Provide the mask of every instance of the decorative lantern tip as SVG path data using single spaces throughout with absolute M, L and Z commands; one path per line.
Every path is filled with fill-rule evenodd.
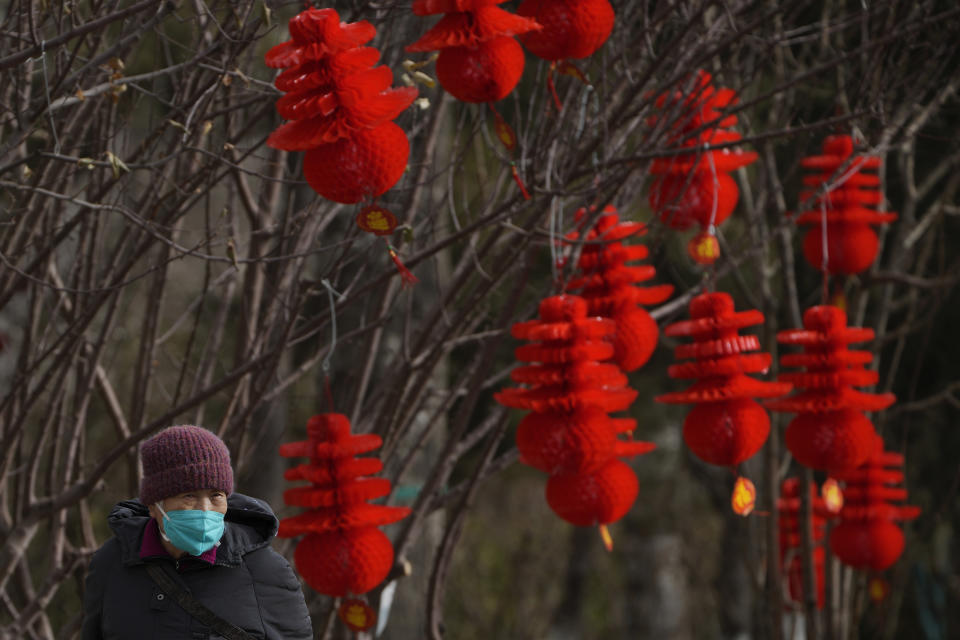
M 349 598 L 344 600 L 338 609 L 338 616 L 343 623 L 351 630 L 355 632 L 361 632 L 366 631 L 373 627 L 376 621 L 376 614 L 370 606 L 362 600 L 354 598 Z
M 824 501 L 825 506 L 830 513 L 835 514 L 839 513 L 843 507 L 844 499 L 842 490 L 836 480 L 832 478 L 828 478 L 823 484 L 821 488 L 821 495 Z
M 744 476 L 740 476 L 736 480 L 731 497 L 731 502 L 732 510 L 737 514 L 745 517 L 749 515 L 754 509 L 756 501 L 756 489 L 754 483 Z
M 613 548 L 613 540 L 608 528 L 606 524 L 602 524 L 598 526 L 599 532 L 605 548 L 608 552 L 612 552 Z
M 873 602 L 878 603 L 884 600 L 890 592 L 890 584 L 884 579 L 880 577 L 874 577 L 869 581 L 868 589 L 870 598 Z

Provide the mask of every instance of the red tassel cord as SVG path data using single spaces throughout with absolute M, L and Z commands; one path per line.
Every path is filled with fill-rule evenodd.
M 664 328 L 665 336 L 690 336 L 695 342 L 676 347 L 677 360 L 689 359 L 693 361 L 670 366 L 667 373 L 671 378 L 699 380 L 687 390 L 657 396 L 656 401 L 666 403 L 691 403 L 695 405 L 684 420 L 683 435 L 686 444 L 697 457 L 711 464 L 732 467 L 749 458 L 761 448 L 769 434 L 770 422 L 766 410 L 752 398 L 778 397 L 790 392 L 791 384 L 765 382 L 754 379 L 746 374 L 764 372 L 770 367 L 771 357 L 768 353 L 748 353 L 761 349 L 757 336 L 739 334 L 739 329 L 764 323 L 763 313 L 755 310 L 735 312 L 732 298 L 726 292 L 700 294 L 690 302 L 691 320 L 676 323 Z
M 511 171 L 513 179 L 518 186 L 524 199 L 529 200 L 531 197 L 519 175 L 518 171 L 516 167 L 515 163 L 511 162 Z
M 396 251 L 392 246 L 388 245 L 388 252 L 401 277 L 403 287 L 412 286 L 419 282 L 418 278 L 402 263 Z

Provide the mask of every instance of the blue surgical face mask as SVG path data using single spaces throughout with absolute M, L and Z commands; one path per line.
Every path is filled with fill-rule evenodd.
M 167 514 L 158 502 L 156 505 L 164 519 L 164 526 L 161 532 L 162 537 L 179 549 L 190 555 L 199 556 L 213 547 L 218 545 L 224 531 L 224 514 L 211 510 L 173 510 Z

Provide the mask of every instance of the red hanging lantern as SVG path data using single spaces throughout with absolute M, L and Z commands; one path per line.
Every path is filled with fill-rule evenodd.
M 800 550 L 802 542 L 801 517 L 800 481 L 796 478 L 787 478 L 782 484 L 780 498 L 776 501 L 779 514 L 779 541 L 781 569 L 786 577 L 789 597 L 794 602 L 799 603 L 803 601 L 803 564 Z M 816 493 L 816 488 L 812 484 L 809 488 L 809 494 L 812 507 L 812 534 L 813 545 L 812 554 L 816 578 L 817 608 L 824 608 L 825 582 L 824 565 L 825 557 L 824 540 L 826 536 L 826 523 L 833 515 L 824 502 Z
M 403 130 L 393 122 L 387 122 L 376 128 L 358 131 L 352 136 L 308 150 L 305 154 L 303 166 L 304 176 L 310 186 L 323 197 L 336 202 L 353 204 L 388 191 L 404 173 L 409 152 L 409 143 Z
M 804 329 L 790 330 L 778 333 L 778 343 L 804 346 L 804 353 L 783 355 L 780 362 L 785 367 L 805 367 L 805 372 L 780 374 L 779 379 L 791 383 L 802 392 L 792 397 L 767 402 L 768 409 L 797 413 L 785 431 L 786 446 L 799 463 L 810 468 L 827 471 L 853 468 L 863 463 L 872 450 L 875 432 L 872 424 L 862 412 L 885 409 L 895 401 L 893 394 L 872 394 L 855 391 L 854 386 L 876 385 L 878 374 L 863 367 L 873 359 L 869 352 L 847 349 L 848 344 L 872 340 L 875 334 L 870 328 L 846 327 L 846 314 L 837 307 L 822 305 L 810 308 L 804 314 Z
M 678 147 L 689 147 L 691 152 L 653 160 L 649 173 L 655 176 L 649 191 L 650 207 L 666 225 L 674 229 L 687 230 L 697 223 L 702 232 L 689 248 L 694 259 L 703 264 L 711 264 L 719 254 L 717 242 L 710 243 L 701 236 L 713 234 L 713 229 L 727 219 L 735 209 L 739 196 L 739 189 L 730 172 L 754 162 L 758 154 L 729 148 L 703 150 L 703 146 L 732 144 L 742 139 L 732 128 L 738 122 L 735 115 L 724 116 L 723 112 L 737 102 L 736 92 L 727 88 L 716 89 L 711 83 L 711 75 L 701 69 L 693 79 L 687 91 L 678 91 L 659 96 L 655 103 L 660 113 L 649 121 L 652 126 L 666 125 L 666 143 Z
M 532 54 L 545 60 L 556 61 L 573 58 L 578 59 L 590 56 L 608 39 L 615 21 L 614 11 L 608 0 L 524 0 L 517 9 L 518 15 L 529 17 L 541 25 L 542 29 L 520 35 L 521 42 Z
M 622 240 L 646 234 L 645 225 L 638 223 L 620 222 L 616 209 L 609 205 L 585 238 L 578 264 L 582 276 L 573 279 L 567 286 L 571 290 L 582 289 L 580 294 L 587 302 L 589 315 L 614 319 L 616 328 L 613 338 L 614 360 L 624 372 L 636 370 L 648 361 L 656 346 L 660 329 L 647 311 L 638 305 L 660 304 L 673 293 L 673 285 L 641 287 L 636 284 L 654 278 L 655 270 L 652 265 L 626 266 L 627 262 L 646 259 L 650 253 L 644 245 L 624 245 Z M 575 214 L 581 219 L 585 214 L 584 209 Z M 567 237 L 572 240 L 579 236 L 575 232 Z
M 813 172 L 803 177 L 803 185 L 808 188 L 800 194 L 801 202 L 810 202 L 812 210 L 797 216 L 796 224 L 809 226 L 803 241 L 803 251 L 807 260 L 814 268 L 821 269 L 824 261 L 824 237 L 826 237 L 826 271 L 832 274 L 855 274 L 865 271 L 875 260 L 879 244 L 878 238 L 871 226 L 896 221 L 897 213 L 876 211 L 876 207 L 882 202 L 879 176 L 864 170 L 876 171 L 882 162 L 878 157 L 855 155 L 853 139 L 848 135 L 829 136 L 824 142 L 822 155 L 803 158 L 800 165 Z
M 302 514 L 281 520 L 278 537 L 304 536 L 294 551 L 294 561 L 298 571 L 312 588 L 321 593 L 335 597 L 364 594 L 383 581 L 393 564 L 394 554 L 389 538 L 377 527 L 398 521 L 411 513 L 409 508 L 367 504 L 371 500 L 390 494 L 390 483 L 388 479 L 364 477 L 381 471 L 382 463 L 376 458 L 357 458 L 358 455 L 381 447 L 381 438 L 375 434 L 351 435 L 348 418 L 342 414 L 328 413 L 311 417 L 307 427 L 308 440 L 281 445 L 279 454 L 285 457 L 310 457 L 310 463 L 297 465 L 285 473 L 286 480 L 311 482 L 309 486 L 293 488 L 284 492 L 284 503 L 309 509 Z
M 649 199 L 650 205 L 664 223 L 673 229 L 683 231 L 688 230 L 696 224 L 703 228 L 709 227 L 712 219 L 714 226 L 723 223 L 732 213 L 736 207 L 739 196 L 739 189 L 734 179 L 724 172 L 717 172 L 715 181 L 712 173 L 708 170 L 685 173 L 668 173 L 656 177 L 651 185 Z
M 406 47 L 406 51 L 415 52 L 441 50 L 436 65 L 438 81 L 452 95 L 461 101 L 474 103 L 495 102 L 509 94 L 518 82 L 524 68 L 524 57 L 522 49 L 513 36 L 541 28 L 535 21 L 509 13 L 497 7 L 504 0 L 416 0 L 413 5 L 413 12 L 419 16 L 446 13 L 440 21 L 417 41 Z
M 920 512 L 919 507 L 893 504 L 907 499 L 907 490 L 897 486 L 903 482 L 903 455 L 884 451 L 882 438 L 875 436 L 871 453 L 863 465 L 855 469 L 836 473 L 837 479 L 846 483 L 844 494 L 844 505 L 840 513 L 840 523 L 831 530 L 829 542 L 831 550 L 842 563 L 855 568 L 881 571 L 891 566 L 900 556 L 904 547 L 904 535 L 897 522 L 916 518 Z
M 273 47 L 265 56 L 267 66 L 287 69 L 277 77 L 275 85 L 286 94 L 277 101 L 277 109 L 281 116 L 290 121 L 272 133 L 266 142 L 272 147 L 292 151 L 307 151 L 304 160 L 304 174 L 309 184 L 322 196 L 334 201 L 348 204 L 378 196 L 394 185 L 404 172 L 410 147 L 403 131 L 391 122 L 416 98 L 417 90 L 410 87 L 391 89 L 392 73 L 388 67 L 374 67 L 380 55 L 376 48 L 359 46 L 375 37 L 375 28 L 367 22 L 341 23 L 334 9 L 308 9 L 290 19 L 289 25 L 291 40 Z
M 559 474 L 551 475 L 546 484 L 546 499 L 550 507 L 560 518 L 577 526 L 589 526 L 607 524 L 623 517 L 635 501 L 639 490 L 639 486 L 636 475 L 629 466 L 615 458 L 610 458 L 605 465 L 596 471 L 570 474 Z
M 495 399 L 505 406 L 532 411 L 518 426 L 517 445 L 523 462 L 551 474 L 547 487 L 547 502 L 562 519 L 581 526 L 606 524 L 622 517 L 636 498 L 637 482 L 631 469 L 615 458 L 642 454 L 654 449 L 650 443 L 619 439 L 618 435 L 631 432 L 636 424 L 630 419 L 611 419 L 606 412 L 626 409 L 636 397 L 636 391 L 626 387 L 626 378 L 616 365 L 599 362 L 613 357 L 613 346 L 607 339 L 616 328 L 612 320 L 587 316 L 587 302 L 580 297 L 564 295 L 545 299 L 540 303 L 540 319 L 514 324 L 511 335 L 533 343 L 516 348 L 516 359 L 533 364 L 518 367 L 510 374 L 513 380 L 531 388 L 507 388 L 496 394 Z
M 708 463 L 732 467 L 754 455 L 764 443 L 769 433 L 769 415 L 753 398 L 779 397 L 790 391 L 791 384 L 758 381 L 745 374 L 764 372 L 769 368 L 771 357 L 768 353 L 748 353 L 761 349 L 758 337 L 750 335 L 738 335 L 739 329 L 764 323 L 763 313 L 756 310 L 735 313 L 732 297 L 725 292 L 700 294 L 690 302 L 691 320 L 678 322 L 665 328 L 665 336 L 692 336 L 694 343 L 678 346 L 675 351 L 677 360 L 690 359 L 694 361 L 673 365 L 667 370 L 671 378 L 700 380 L 687 390 L 658 396 L 655 401 L 667 403 L 695 404 L 684 421 L 683 436 L 686 444 L 697 457 Z

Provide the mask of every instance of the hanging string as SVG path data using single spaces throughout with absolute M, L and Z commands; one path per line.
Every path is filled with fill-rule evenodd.
M 714 236 L 716 232 L 716 227 L 715 222 L 719 204 L 719 181 L 714 159 L 712 153 L 709 149 L 709 143 L 705 143 L 704 148 L 711 170 L 713 185 L 713 194 L 710 217 L 707 232 L 710 236 Z M 709 262 L 708 269 L 707 291 L 714 291 L 716 282 L 716 261 Z
M 827 201 L 830 193 L 841 186 L 854 175 L 858 173 L 865 160 L 858 157 L 845 172 L 834 183 L 824 184 L 824 193 L 821 199 L 821 238 L 822 250 L 821 269 L 823 277 L 822 290 L 822 304 L 828 304 L 829 296 L 829 283 L 830 273 L 828 268 L 829 260 L 828 232 L 827 227 Z
M 46 61 L 45 40 L 41 40 L 41 55 L 37 58 L 30 59 L 40 61 L 42 69 L 42 75 L 49 122 L 51 132 L 54 142 L 54 153 L 59 154 L 61 150 L 60 142 L 56 130 L 54 118 L 51 104 L 48 77 L 46 65 Z
M 821 201 L 821 234 L 822 256 L 821 262 L 822 282 L 822 304 L 827 304 L 829 296 L 829 271 L 828 267 L 829 259 L 828 236 L 827 227 L 827 211 L 826 196 Z
M 324 383 L 328 412 L 334 412 L 332 391 L 330 385 L 330 370 L 332 357 L 337 345 L 336 302 L 342 300 L 344 296 L 336 291 L 327 279 L 322 279 L 321 283 L 327 290 L 330 316 L 331 322 L 331 334 L 330 345 L 321 365 L 324 373 Z M 335 301 L 334 295 L 338 296 Z
M 558 290 L 562 290 L 560 287 L 558 246 L 557 245 L 558 229 L 559 225 L 557 219 L 557 197 L 551 198 L 551 205 L 549 219 L 549 239 L 551 267 L 551 271 L 554 285 Z

